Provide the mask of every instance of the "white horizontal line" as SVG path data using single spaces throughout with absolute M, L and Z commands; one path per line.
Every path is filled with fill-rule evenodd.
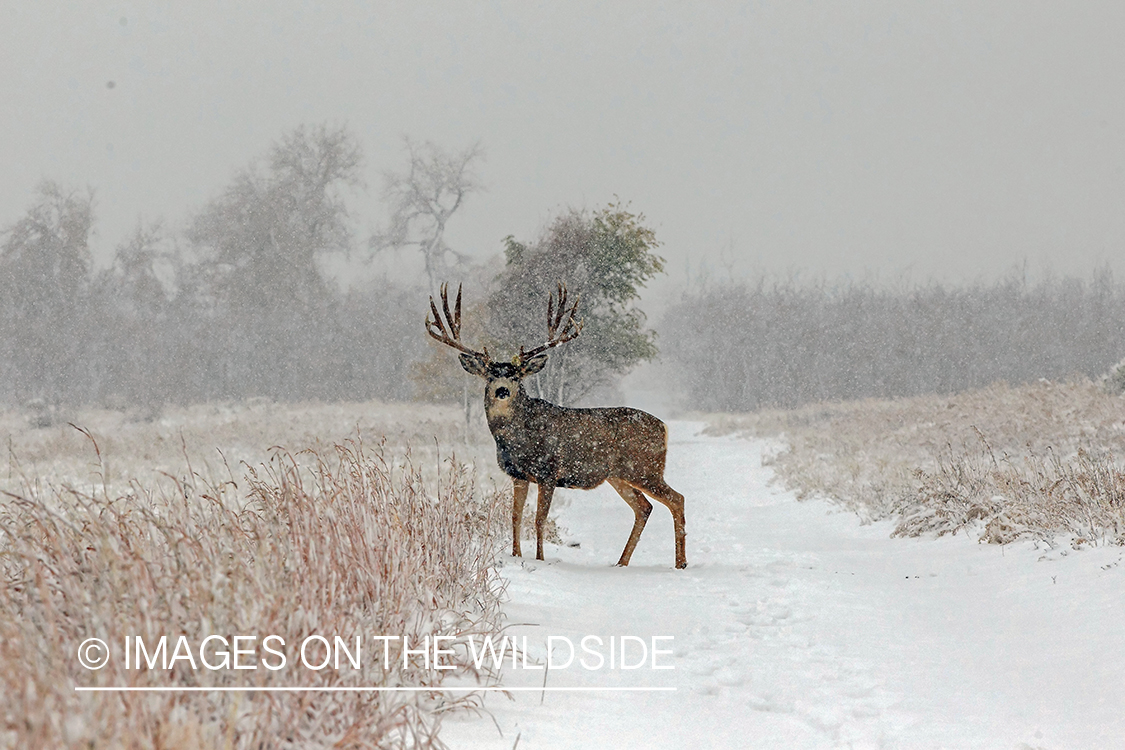
M 447 692 L 454 691 L 477 692 L 485 691 L 506 692 L 543 692 L 644 691 L 648 692 L 663 691 L 676 691 L 677 687 L 619 687 L 615 686 L 599 687 L 504 687 L 500 686 L 452 687 L 387 687 L 367 686 L 357 687 L 335 686 L 313 687 L 287 687 L 283 686 L 255 687 L 231 686 L 202 687 L 198 686 L 116 686 L 90 687 L 76 686 L 74 691 L 83 692 Z

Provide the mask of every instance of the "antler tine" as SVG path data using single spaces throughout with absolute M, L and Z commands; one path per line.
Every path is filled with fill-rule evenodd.
M 581 297 L 580 293 L 576 297 L 567 317 L 566 322 L 563 327 L 563 336 L 560 340 L 560 343 L 574 339 L 580 334 L 584 324 L 583 320 L 576 321 L 574 317 Z
M 575 333 L 570 338 L 577 336 L 581 329 L 584 321 L 574 321 L 574 315 L 576 314 L 577 308 L 581 299 L 581 292 L 576 297 L 567 317 L 567 322 L 564 328 L 564 333 L 571 325 L 576 326 Z M 565 301 L 566 295 L 566 289 L 560 285 L 563 300 Z M 559 307 L 563 306 L 561 302 Z
M 426 317 L 426 327 L 431 336 L 441 339 L 431 331 L 436 327 L 440 332 L 443 337 L 448 335 L 441 316 L 436 308 L 432 295 L 429 300 L 430 310 Z M 432 313 L 434 319 L 431 321 L 430 314 Z
M 568 310 L 566 305 L 567 297 L 566 287 L 560 282 L 558 286 L 559 299 L 557 309 L 555 306 L 554 293 L 549 294 L 548 307 L 548 340 L 543 344 L 528 351 L 520 350 L 520 359 L 525 362 L 534 356 L 577 337 L 581 332 L 583 325 L 583 321 L 575 321 L 575 315 L 581 297 L 580 293 Z
M 442 302 L 442 307 L 445 317 L 449 324 L 450 330 L 454 339 L 459 340 L 460 329 L 461 325 L 461 299 L 462 285 L 459 284 L 458 294 L 455 306 L 455 313 L 451 316 L 448 300 L 448 284 L 443 282 L 440 291 Z
M 554 313 L 554 293 L 549 293 L 547 316 L 548 335 L 548 339 L 551 339 L 557 326 Z
M 457 334 L 459 338 L 461 323 L 462 284 L 459 283 L 458 292 L 455 305 L 455 315 L 457 323 Z
M 548 314 L 548 325 L 549 339 L 554 339 L 566 311 L 567 289 L 560 281 L 557 285 L 558 295 L 558 306 L 557 310 L 552 310 L 552 304 L 554 300 L 553 295 L 549 295 Z
M 430 310 L 433 316 L 433 321 L 428 313 L 426 319 L 426 330 L 431 337 L 440 342 L 467 354 L 488 360 L 487 349 L 483 352 L 477 352 L 463 345 L 460 341 L 462 286 L 459 285 L 458 293 L 452 314 L 448 302 L 448 286 L 445 282 L 441 284 L 440 291 L 444 316 L 438 312 L 437 306 L 432 296 L 429 297 Z

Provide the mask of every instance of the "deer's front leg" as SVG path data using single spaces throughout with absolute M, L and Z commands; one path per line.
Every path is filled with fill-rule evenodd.
M 512 512 L 513 534 L 513 550 L 512 554 L 517 557 L 522 556 L 520 545 L 520 531 L 524 506 L 530 483 L 526 480 L 513 479 L 513 499 Z
M 535 523 L 537 549 L 536 560 L 543 560 L 543 530 L 548 514 L 555 487 L 551 484 L 539 482 Z

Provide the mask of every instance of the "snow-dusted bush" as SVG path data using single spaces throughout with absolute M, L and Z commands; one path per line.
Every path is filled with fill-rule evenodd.
M 1113 395 L 1120 395 L 1125 394 L 1125 359 L 1122 359 L 1110 368 L 1108 372 L 1103 375 L 1099 381 L 1105 391 Z
M 1121 403 L 1088 379 L 1064 383 L 1038 382 L 1018 387 L 1001 384 L 948 396 L 935 395 L 891 400 L 865 400 L 809 405 L 790 411 L 769 410 L 750 415 L 715 418 L 712 429 L 719 432 L 741 431 L 783 437 L 788 448 L 771 461 L 783 481 L 803 494 L 834 498 L 867 519 L 899 517 L 898 535 L 968 532 L 989 543 L 1004 543 L 1023 536 L 1045 537 L 1069 533 L 1075 542 L 1125 544 L 1125 431 L 1121 430 Z
M 946 534 L 976 528 L 980 541 L 1004 544 L 1025 536 L 1049 538 L 1059 533 L 1070 534 L 1073 544 L 1096 543 L 1125 544 L 1125 468 L 1110 455 L 1094 455 L 1080 448 L 1075 456 L 1064 459 L 1052 451 L 1044 455 L 1027 452 L 997 461 L 993 455 L 949 450 L 939 458 L 936 470 L 917 470 L 918 487 L 913 494 L 905 494 L 898 509 L 903 517 L 894 535 L 913 536 L 927 533 Z

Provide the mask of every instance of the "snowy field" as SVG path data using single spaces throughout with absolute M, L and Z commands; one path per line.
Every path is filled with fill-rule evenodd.
M 486 715 L 448 717 L 441 736 L 453 748 L 923 748 L 1125 748 L 1125 552 L 1115 547 L 1082 550 L 1024 542 L 999 548 L 964 537 L 890 539 L 891 522 L 861 526 L 856 517 L 822 501 L 797 502 L 792 493 L 770 484 L 771 472 L 760 459 L 776 446 L 760 441 L 700 436 L 698 424 L 673 422 L 666 478 L 687 497 L 688 570 L 673 570 L 673 534 L 669 511 L 657 504 L 629 568 L 612 568 L 628 535 L 633 515 L 612 489 L 558 492 L 553 509 L 569 546 L 549 546 L 544 562 L 506 558 L 508 634 L 527 639 L 529 668 L 545 660 L 547 636 L 565 637 L 578 646 L 584 636 L 673 637 L 655 663 L 675 669 L 584 669 L 578 662 L 550 672 L 506 664 L 499 685 L 555 689 L 486 694 Z M 673 687 L 675 691 L 559 690 L 563 688 Z

